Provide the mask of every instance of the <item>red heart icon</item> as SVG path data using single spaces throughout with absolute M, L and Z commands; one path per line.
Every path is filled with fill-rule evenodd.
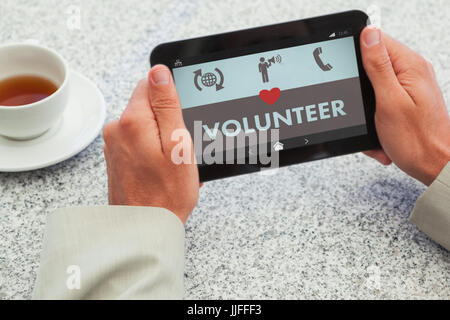
M 260 91 L 259 95 L 261 99 L 262 100 L 266 103 L 270 105 L 272 105 L 279 99 L 281 92 L 279 88 L 272 88 L 270 91 L 266 90 L 264 90 Z

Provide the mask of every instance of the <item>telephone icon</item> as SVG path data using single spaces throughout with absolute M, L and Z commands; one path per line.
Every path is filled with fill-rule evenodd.
M 323 48 L 319 47 L 315 49 L 313 53 L 314 58 L 318 66 L 324 71 L 329 71 L 333 68 L 331 64 L 324 64 L 320 57 L 320 56 L 322 53 L 322 49 Z

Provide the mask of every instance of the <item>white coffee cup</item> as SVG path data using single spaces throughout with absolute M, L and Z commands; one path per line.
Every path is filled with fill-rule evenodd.
M 0 46 L 0 81 L 11 77 L 23 75 L 31 75 L 43 77 L 53 82 L 59 88 L 56 92 L 42 100 L 29 104 L 21 106 L 0 106 L 0 135 L 13 139 L 20 140 L 25 140 L 35 138 L 41 135 L 58 123 L 62 116 L 68 103 L 69 91 L 69 71 L 67 63 L 58 53 L 51 49 L 35 44 L 11 44 Z

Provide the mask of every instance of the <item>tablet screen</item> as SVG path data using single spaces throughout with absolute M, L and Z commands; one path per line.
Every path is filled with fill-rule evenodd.
M 277 129 L 276 141 L 270 137 L 272 147 L 277 151 L 322 143 L 367 134 L 367 129 L 356 56 L 354 36 L 341 38 L 237 56 L 200 63 L 192 64 L 180 63 L 172 69 L 183 111 L 185 123 L 192 136 L 201 135 L 213 141 L 223 137 L 250 136 Z M 248 139 L 247 144 L 257 143 L 253 139 Z M 196 148 L 196 154 L 202 149 Z

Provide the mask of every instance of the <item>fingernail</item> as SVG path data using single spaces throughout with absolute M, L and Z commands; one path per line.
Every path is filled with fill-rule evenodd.
M 170 71 L 166 68 L 160 68 L 158 69 L 153 71 L 152 74 L 152 78 L 156 85 L 164 85 L 169 83 L 170 77 Z
M 369 27 L 367 32 L 364 33 L 364 37 L 363 40 L 367 47 L 371 47 L 376 45 L 379 44 L 381 35 L 379 29 L 375 27 Z

